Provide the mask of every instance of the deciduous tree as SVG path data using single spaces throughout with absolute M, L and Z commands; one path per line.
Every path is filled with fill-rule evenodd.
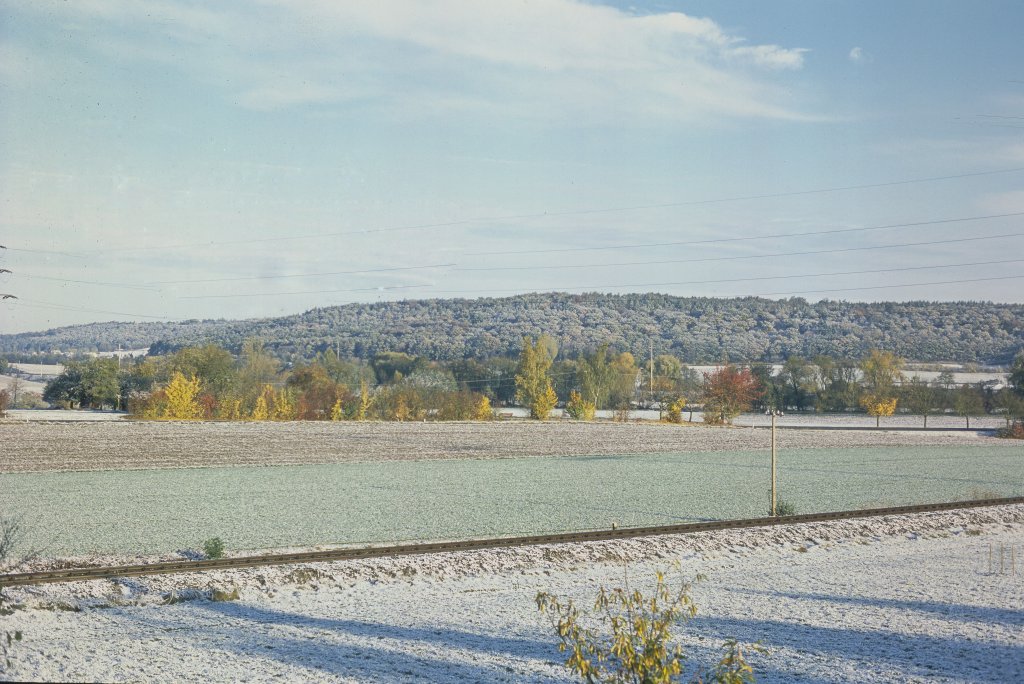
M 731 423 L 734 418 L 744 411 L 749 409 L 762 391 L 760 384 L 748 368 L 740 369 L 730 363 L 714 371 L 704 373 L 704 420 L 709 423 L 716 424 Z
M 175 372 L 172 376 L 170 381 L 164 389 L 164 393 L 166 400 L 163 417 L 176 420 L 193 420 L 201 417 L 201 408 L 197 400 L 200 392 L 200 381 L 194 377 L 186 378 L 181 372 Z
M 984 398 L 979 388 L 968 384 L 964 384 L 955 391 L 954 400 L 954 409 L 958 415 L 966 418 L 966 427 L 970 429 L 970 417 L 984 415 L 985 411 Z
M 524 338 L 518 371 L 515 377 L 517 401 L 530 409 L 531 418 L 545 421 L 558 400 L 552 386 L 549 371 L 553 360 L 550 354 L 550 346 L 542 336 L 535 342 L 529 338 Z

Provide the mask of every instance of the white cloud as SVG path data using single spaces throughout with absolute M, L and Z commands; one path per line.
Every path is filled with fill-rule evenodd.
M 861 47 L 858 46 L 851 49 L 848 55 L 850 61 L 856 64 L 862 64 L 870 61 L 870 55 L 864 51 Z
M 325 0 L 264 0 L 249 10 L 184 2 L 135 3 L 124 0 L 87 0 L 82 2 L 33 4 L 49 14 L 88 26 L 79 36 L 109 54 L 111 46 L 185 69 L 195 78 L 228 89 L 227 99 L 254 109 L 285 108 L 310 104 L 341 106 L 349 102 L 369 103 L 394 116 L 409 116 L 472 109 L 516 117 L 578 120 L 580 116 L 701 122 L 715 122 L 724 117 L 811 119 L 780 80 L 782 72 L 801 69 L 807 50 L 776 45 L 752 45 L 712 21 L 675 12 L 639 15 L 575 0 L 556 0 L 465 2 L 461 0 L 377 0 L 368 3 Z

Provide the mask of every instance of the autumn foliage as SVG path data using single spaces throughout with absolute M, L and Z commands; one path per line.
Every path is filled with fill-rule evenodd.
M 738 368 L 730 363 L 714 371 L 704 373 L 704 419 L 706 423 L 715 424 L 731 423 L 734 418 L 743 412 L 750 409 L 753 403 L 762 394 L 762 386 L 748 368 Z

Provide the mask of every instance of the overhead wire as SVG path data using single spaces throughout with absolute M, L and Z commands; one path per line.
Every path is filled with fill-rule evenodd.
M 916 227 L 1024 216 L 1024 212 L 1008 212 L 1010 213 L 995 214 L 890 224 L 875 226 L 773 234 L 674 241 L 579 247 L 466 253 L 466 256 L 529 255 L 537 254 L 630 249 L 675 246 L 688 246 L 734 242 L 747 242 L 757 240 L 864 232 L 900 228 Z
M 803 251 L 730 256 L 624 262 L 612 262 L 581 264 L 567 264 L 532 266 L 504 266 L 460 268 L 454 268 L 455 271 L 521 271 L 611 267 L 660 265 L 669 264 L 716 262 L 780 257 L 787 256 L 798 256 L 898 248 L 958 243 L 1024 236 L 1024 232 L 995 235 L 904 243 Z
M 390 267 L 344 271 L 277 275 L 267 275 L 223 278 L 207 279 L 194 279 L 159 281 L 150 281 L 150 285 L 183 284 L 190 284 L 245 281 L 299 278 L 344 275 L 390 272 L 416 270 L 424 270 L 457 266 L 453 263 L 445 263 L 416 266 Z
M 545 211 L 529 213 L 474 217 L 450 221 L 295 235 L 283 235 L 260 238 L 252 237 L 242 239 L 114 248 L 91 251 L 95 255 L 158 250 L 172 250 L 205 247 L 290 241 L 406 231 L 426 230 L 492 222 L 521 221 L 543 218 L 612 213 L 768 199 L 802 196 L 907 185 L 1020 172 L 1024 170 L 1024 166 L 1003 169 L 869 183 L 791 191 L 731 196 L 711 199 L 679 201 L 611 207 L 578 209 L 559 211 Z
M 383 291 L 420 288 L 432 287 L 429 285 L 421 284 L 419 285 L 381 286 L 376 287 L 354 288 L 329 290 L 325 291 L 321 290 L 281 292 L 279 293 L 251 293 L 208 295 L 181 296 L 177 299 L 217 299 L 262 297 L 286 295 L 317 294 L 322 294 L 326 292 L 333 293 L 360 292 Z

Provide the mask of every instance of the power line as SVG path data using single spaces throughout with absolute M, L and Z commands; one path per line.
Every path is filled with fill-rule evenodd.
M 361 288 L 343 289 L 302 291 L 262 293 L 226 294 L 222 295 L 204 295 L 186 296 L 178 297 L 178 299 L 216 299 L 258 297 L 280 296 L 308 294 L 343 293 L 348 292 L 365 292 L 420 288 L 431 287 L 428 285 L 405 285 L 401 286 L 385 286 Z
M 507 289 L 438 290 L 436 294 L 463 294 L 481 292 L 544 292 L 564 290 L 588 290 L 652 287 L 661 287 L 691 285 L 699 285 L 791 279 L 888 273 L 988 265 L 995 265 L 1022 262 L 1024 258 L 980 262 L 970 262 L 929 266 L 908 266 L 886 269 L 871 269 L 867 270 L 769 276 L 704 280 L 653 282 L 626 284 L 599 284 L 579 286 L 537 288 L 525 290 L 521 288 Z
M 884 289 L 890 289 L 910 287 L 917 287 L 978 282 L 1012 280 L 1017 279 L 1024 279 L 1024 275 L 1016 275 L 1012 276 L 991 277 L 970 279 L 963 279 L 917 283 L 912 283 L 889 285 L 866 286 L 849 288 L 827 289 L 797 292 L 779 293 L 765 293 L 760 296 L 785 296 L 805 294 L 814 294 L 830 292 L 843 292 Z
M 208 279 L 195 279 L 168 281 L 153 281 L 148 284 L 155 285 L 178 284 L 230 282 L 298 278 L 375 273 L 416 270 L 424 270 L 457 266 L 453 262 L 444 264 L 435 264 L 419 266 L 393 267 L 345 271 L 295 274 L 239 277 Z
M 915 227 L 1024 216 L 1024 212 L 1011 212 L 1011 213 L 952 218 L 864 227 L 777 234 L 721 238 L 650 243 L 639 243 L 620 245 L 544 249 L 538 250 L 497 251 L 468 253 L 465 256 L 517 255 L 631 249 L 674 246 L 687 246 L 745 241 L 862 232 L 898 228 Z
M 786 256 L 797 256 L 872 250 L 969 242 L 1004 238 L 1021 237 L 1024 233 L 1013 233 L 987 236 L 883 245 L 778 253 L 685 259 L 680 259 L 580 264 L 567 264 L 536 266 L 506 266 L 459 268 L 452 269 L 458 271 L 521 271 L 611 267 L 660 265 L 669 264 L 714 262 L 740 260 L 770 258 Z
M 61 251 L 23 248 L 7 247 L 0 244 L 0 249 L 4 249 L 8 251 L 16 252 L 59 255 L 77 258 L 87 258 L 86 255 Z
M 291 241 L 416 230 L 436 229 L 481 223 L 623 212 L 724 203 L 743 201 L 823 194 L 856 190 L 907 185 L 1020 172 L 1024 170 L 1024 166 L 1003 169 L 862 184 L 782 192 L 732 196 L 712 199 L 669 202 L 664 203 L 557 211 L 552 211 L 485 217 L 476 217 L 452 221 L 406 225 L 324 233 L 188 243 L 173 245 L 128 247 L 96 250 L 95 254 L 160 250 L 171 250 L 188 248 Z
M 877 286 L 825 289 L 806 290 L 785 292 L 744 294 L 740 293 L 725 295 L 719 295 L 714 298 L 773 297 L 804 295 L 810 295 L 829 292 L 841 292 L 878 289 L 891 289 L 978 282 L 1024 279 L 1024 275 L 952 280 Z M 509 290 L 475 290 L 471 292 L 509 292 L 539 294 L 548 294 L 567 293 L 571 290 L 589 292 L 596 292 L 600 290 L 642 287 L 655 287 L 661 285 L 672 285 L 675 283 L 649 283 L 647 284 L 621 285 L 593 285 L 573 287 L 559 287 Z M 466 293 L 470 291 L 447 290 L 437 292 L 441 294 L 449 294 Z
M 610 267 L 727 261 L 748 259 L 771 258 L 783 256 L 797 256 L 897 248 L 912 246 L 926 246 L 1024 236 L 1024 232 L 1011 234 L 885 245 L 794 252 L 693 259 L 575 265 L 524 267 L 506 267 L 454 269 L 460 271 L 478 271 L 539 270 L 581 268 Z M 370 291 L 382 289 L 425 288 L 431 285 L 414 285 L 383 288 L 328 289 L 284 292 L 231 294 L 227 295 L 199 295 L 182 297 L 178 299 L 214 299 L 342 293 L 347 292 Z M 476 292 L 511 292 L 524 291 L 519 288 L 506 289 L 443 290 L 437 291 L 442 294 Z M 693 283 L 652 283 L 633 285 L 598 285 L 585 287 L 635 287 L 686 284 Z M 539 288 L 531 291 L 545 291 L 564 288 Z M 566 289 L 582 289 L 576 286 Z
M 81 280 L 35 275 L 17 274 L 16 277 L 77 284 L 81 284 L 101 286 L 123 289 L 127 289 L 151 291 L 160 291 L 156 288 L 141 285 L 136 285 L 121 283 L 117 283 L 98 281 Z
M 165 316 L 157 316 L 144 314 L 74 307 L 55 303 L 21 299 L 18 304 L 32 308 L 40 308 L 79 312 L 126 316 L 168 321 L 175 320 Z

